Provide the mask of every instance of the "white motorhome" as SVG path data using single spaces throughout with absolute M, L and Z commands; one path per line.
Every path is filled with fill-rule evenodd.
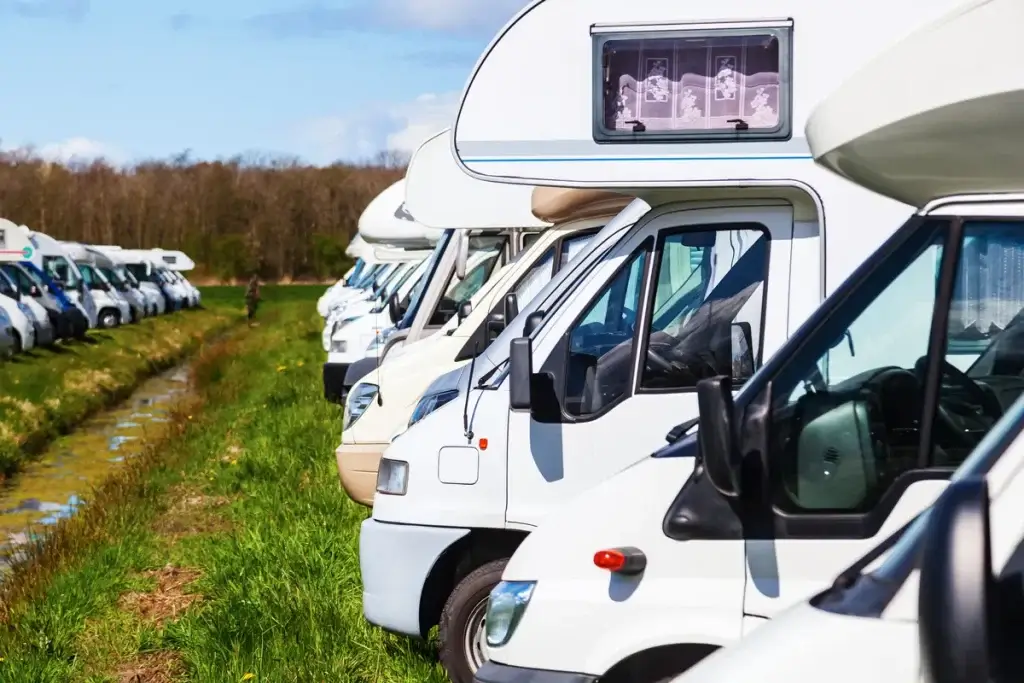
M 127 281 L 142 299 L 146 316 L 154 316 L 163 312 L 165 305 L 164 299 L 158 288 L 150 284 L 143 283 L 138 280 L 129 268 L 129 262 L 125 257 L 125 251 L 121 246 L 107 245 L 95 245 L 91 247 L 100 251 L 107 255 L 114 264 L 114 270 L 118 277 Z
M 105 263 L 109 262 L 103 254 L 87 249 L 84 245 L 74 242 L 61 242 L 62 246 L 77 266 L 87 287 L 91 292 L 97 304 L 99 327 L 108 329 L 131 322 L 132 317 L 130 304 L 101 270 L 99 260 L 101 256 Z
M 114 259 L 111 252 L 89 245 L 83 245 L 91 261 L 91 263 L 114 289 L 129 305 L 129 318 L 122 322 L 138 322 L 147 315 L 147 301 L 145 295 L 133 286 L 127 275 L 127 270 Z
M 187 294 L 189 306 L 194 307 L 201 305 L 201 291 L 185 278 L 184 273 L 195 269 L 195 262 L 186 254 L 179 250 L 169 250 L 158 248 L 152 250 L 157 256 L 159 262 L 167 268 L 173 279 L 183 287 Z
M 159 293 L 162 299 L 163 307 L 160 312 L 167 313 L 183 308 L 185 294 L 181 287 L 167 278 L 167 267 L 157 260 L 152 250 L 132 249 L 125 249 L 120 252 L 126 266 L 139 282 L 141 286 Z
M 354 260 L 353 266 L 335 284 L 328 288 L 318 301 L 317 310 L 320 315 L 325 318 L 329 315 L 332 301 L 354 286 L 355 282 L 364 274 L 364 270 L 369 264 L 365 257 L 372 258 L 373 250 L 358 234 L 349 241 L 345 254 Z
M 613 216 L 629 202 L 627 198 L 608 192 L 553 189 L 486 183 L 468 177 L 459 170 L 450 154 L 449 133 L 445 131 L 424 143 L 408 169 L 407 204 L 411 212 L 434 225 L 458 226 L 459 231 L 482 225 L 499 228 L 503 219 L 508 229 L 528 227 L 538 233 L 511 263 L 487 279 L 498 249 L 484 250 L 469 257 L 464 280 L 449 286 L 449 298 L 457 302 L 457 315 L 447 322 L 440 333 L 409 348 L 357 383 L 346 407 L 346 425 L 336 454 L 343 486 L 354 500 L 370 506 L 376 486 L 378 460 L 395 435 L 443 404 L 453 395 L 449 391 L 424 396 L 423 392 L 438 375 L 464 365 L 486 349 L 518 312 L 589 240 Z M 382 395 L 385 406 L 373 402 Z M 475 197 L 479 201 L 467 202 L 465 197 Z
M 92 292 L 87 286 L 81 272 L 61 242 L 43 233 L 31 230 L 26 226 L 20 226 L 27 232 L 33 245 L 42 256 L 43 268 L 62 288 L 68 298 L 87 319 L 89 328 L 98 328 L 98 307 Z
M 478 665 L 496 652 L 484 639 L 487 599 L 511 555 L 552 510 L 628 468 L 664 443 L 665 432 L 698 415 L 697 382 L 724 373 L 743 384 L 912 211 L 909 206 L 863 189 L 815 165 L 801 131 L 813 106 L 871 54 L 901 37 L 921 20 L 920 7 L 886 4 L 887 21 L 864 27 L 854 50 L 834 36 L 847 32 L 863 9 L 731 1 L 689 8 L 685 20 L 666 16 L 664 2 L 623 3 L 547 0 L 532 3 L 506 27 L 481 59 L 463 97 L 454 128 L 453 154 L 471 176 L 492 181 L 611 189 L 643 199 L 631 220 L 617 218 L 593 239 L 593 250 L 570 265 L 571 288 L 552 288 L 531 314 L 491 346 L 493 353 L 460 380 L 460 395 L 396 439 L 382 458 L 372 518 L 362 525 L 360 547 L 365 617 L 387 629 L 419 637 L 439 623 L 442 661 L 456 683 L 471 680 Z M 613 648 L 607 638 L 590 666 L 603 676 L 636 648 L 634 627 Z M 591 80 L 538 82 L 528 65 L 556 59 L 565 73 L 591 73 Z M 694 472 L 692 458 L 666 469 L 653 483 L 679 490 Z M 637 514 L 654 500 L 646 494 L 625 509 L 604 500 L 601 518 Z M 919 509 L 933 492 L 926 485 L 913 488 L 903 502 Z M 594 621 L 558 631 L 566 639 L 597 627 Z M 531 646 L 555 664 L 560 653 L 548 647 Z M 544 108 L 518 96 L 523 91 L 542 96 Z M 557 584 L 570 600 L 577 585 Z M 843 374 L 843 361 L 835 360 L 831 376 Z M 727 551 L 742 559 L 742 542 Z M 570 561 L 549 564 L 555 574 Z M 515 649 L 516 638 L 497 647 Z M 729 597 L 742 604 L 742 589 Z
M 898 330 L 923 350 L 927 342 L 929 378 L 944 360 L 945 377 L 933 380 L 933 398 L 913 403 L 922 413 L 903 448 L 920 464 L 893 468 L 893 463 L 877 458 L 878 474 L 893 482 L 888 498 L 894 497 L 899 479 L 922 479 L 928 467 L 945 469 L 957 462 L 946 446 L 952 419 L 971 442 L 989 430 L 932 509 L 873 548 L 836 576 L 830 587 L 809 598 L 793 593 L 798 603 L 735 645 L 721 649 L 679 678 L 677 683 L 708 683 L 754 676 L 769 683 L 817 681 L 900 683 L 935 681 L 921 652 L 976 657 L 989 650 L 978 640 L 1003 625 L 995 620 L 953 628 L 962 612 L 935 594 L 926 574 L 950 569 L 923 547 L 928 526 L 938 517 L 946 520 L 946 543 L 952 549 L 964 542 L 973 557 L 954 563 L 959 579 L 991 581 L 1002 604 L 1018 610 L 1024 513 L 1024 401 L 1008 407 L 1024 390 L 1024 381 L 1012 366 L 1024 353 L 1020 257 L 1024 234 L 1024 163 L 1019 155 L 1024 129 L 1013 104 L 1024 97 L 1022 77 L 963 79 L 1016 48 L 1015 28 L 1024 20 L 1024 7 L 1007 0 L 971 2 L 941 21 L 927 26 L 873 60 L 819 107 L 808 123 L 808 138 L 819 162 L 877 190 L 923 207 L 903 230 L 902 240 L 914 240 L 913 232 L 935 231 L 945 261 L 960 258 L 956 269 L 944 264 L 936 292 L 926 293 L 933 303 L 933 333 L 901 321 Z M 898 266 L 888 264 L 898 252 L 896 248 L 873 264 L 874 273 L 888 273 L 889 287 L 880 292 L 867 272 L 858 287 L 875 290 L 865 299 L 853 288 L 848 295 L 868 312 L 897 296 L 914 295 L 896 284 L 906 277 L 906 255 Z M 948 505 L 965 500 L 958 488 L 985 481 L 988 499 L 970 509 L 972 525 L 950 524 Z M 965 318 L 984 323 L 1002 310 L 1013 317 L 998 332 L 972 340 L 959 333 Z M 909 60 L 928 62 L 933 70 L 919 82 L 907 85 L 888 70 Z M 846 107 L 867 91 L 881 97 L 879 110 L 863 120 Z M 982 355 L 966 368 L 954 350 L 971 342 Z M 975 564 L 988 556 L 999 583 Z M 920 433 L 933 410 L 935 438 Z M 644 543 L 622 531 L 615 543 Z M 959 604 L 983 608 L 985 599 L 968 599 Z M 677 552 L 676 563 L 696 561 Z M 976 525 L 983 517 L 992 517 L 986 529 Z M 962 672 L 945 659 L 947 673 Z M 962 50 L 947 50 L 953 38 Z M 764 622 L 753 613 L 750 626 Z M 892 364 L 909 367 L 897 356 Z
M 38 312 L 30 303 L 30 297 L 23 295 L 18 284 L 0 269 L 0 307 L 6 315 L 5 323 L 9 323 L 11 330 L 11 351 L 17 353 L 30 350 L 36 346 Z M 6 263 L 18 263 L 26 258 L 26 247 L 28 259 L 37 256 L 27 238 L 13 223 L 5 219 L 0 219 L 0 266 Z

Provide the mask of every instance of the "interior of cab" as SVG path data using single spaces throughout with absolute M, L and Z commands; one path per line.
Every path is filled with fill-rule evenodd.
M 918 246 L 891 274 L 884 288 L 870 299 L 854 297 L 834 315 L 828 349 L 811 363 L 807 357 L 794 361 L 793 388 L 775 395 L 771 425 L 772 458 L 778 463 L 781 486 L 775 503 L 786 510 L 861 512 L 871 509 L 902 475 L 923 468 L 957 468 L 1024 390 L 1024 270 L 1016 267 L 1024 258 L 1024 234 L 1005 230 L 1005 223 L 990 221 L 969 222 L 956 269 L 950 306 L 942 314 L 948 316 L 944 354 L 929 358 L 933 317 L 936 313 L 939 266 L 946 248 L 944 227 L 937 221 L 927 244 Z M 927 414 L 925 379 L 935 363 L 941 370 L 928 451 L 923 460 L 921 449 Z
M 459 306 L 468 301 L 477 293 L 490 278 L 496 267 L 504 266 L 507 237 L 475 236 L 470 238 L 467 260 L 467 273 L 461 281 L 452 274 L 445 293 L 438 302 L 428 324 L 432 326 L 441 326 L 457 314 Z

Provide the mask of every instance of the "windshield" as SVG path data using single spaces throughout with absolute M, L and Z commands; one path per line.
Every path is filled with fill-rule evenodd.
M 138 281 L 145 282 L 152 281 L 152 277 L 147 271 L 146 264 L 140 263 L 134 263 L 130 264 L 127 264 L 126 268 Z
M 20 294 L 16 285 L 4 271 L 0 268 L 0 295 L 4 295 L 16 300 L 20 300 Z
M 139 282 L 127 267 L 121 265 L 116 268 L 116 272 L 121 278 L 127 282 L 134 288 L 138 288 Z
M 395 326 L 399 330 L 411 327 L 421 303 L 424 291 L 435 274 L 441 257 L 454 235 L 454 230 L 449 229 L 444 231 L 433 252 L 428 259 L 424 274 L 410 294 L 409 305 L 401 321 Z
M 69 260 L 63 256 L 45 256 L 44 254 L 43 259 L 44 270 L 54 279 L 67 289 L 77 289 L 81 283 L 75 268 L 72 267 Z
M 354 288 L 359 289 L 363 289 L 367 288 L 380 272 L 384 265 L 378 263 L 368 267 L 364 273 L 353 285 Z
M 364 260 L 360 256 L 356 261 L 351 272 L 347 278 L 345 278 L 345 284 L 349 286 L 361 277 L 362 272 L 366 264 Z
M 12 263 L 5 263 L 0 267 L 15 284 L 22 295 L 30 296 L 32 288 L 35 284 L 25 271 L 17 265 Z
M 455 302 L 457 306 L 471 299 L 488 280 L 503 251 L 507 238 L 503 236 L 493 236 L 479 237 L 470 238 L 466 277 L 460 281 L 456 282 L 454 277 L 445 296 Z

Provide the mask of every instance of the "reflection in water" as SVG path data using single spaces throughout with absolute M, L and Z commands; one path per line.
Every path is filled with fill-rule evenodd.
M 71 515 L 85 502 L 84 497 L 108 475 L 116 465 L 134 454 L 133 447 L 146 432 L 147 425 L 167 422 L 168 407 L 188 389 L 188 366 L 179 366 L 142 384 L 130 398 L 122 404 L 85 422 L 78 430 L 54 443 L 42 457 L 0 488 L 0 567 L 4 564 L 4 556 L 31 539 L 33 532 Z

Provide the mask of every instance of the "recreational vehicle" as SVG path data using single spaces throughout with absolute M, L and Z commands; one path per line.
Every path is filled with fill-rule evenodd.
M 493 182 L 609 189 L 640 198 L 631 220 L 613 220 L 569 267 L 572 283 L 562 291 L 554 281 L 459 381 L 459 396 L 393 440 L 380 464 L 372 517 L 362 525 L 360 547 L 365 617 L 390 630 L 418 637 L 439 624 L 442 661 L 453 681 L 465 683 L 491 656 L 515 676 L 557 671 L 595 676 L 658 665 L 659 653 L 674 642 L 645 642 L 645 628 L 597 619 L 586 603 L 551 619 L 566 647 L 557 647 L 550 631 L 520 647 L 518 635 L 487 643 L 485 617 L 489 594 L 501 579 L 508 558 L 553 509 L 617 475 L 627 479 L 644 469 L 633 465 L 664 444 L 665 433 L 698 416 L 698 381 L 725 374 L 740 388 L 888 237 L 912 210 L 905 202 L 878 195 L 814 164 L 802 131 L 812 108 L 873 53 L 904 36 L 923 19 L 919 6 L 885 4 L 888 21 L 858 31 L 856 49 L 837 39 L 863 16 L 863 9 L 739 1 L 690 7 L 684 20 L 654 0 L 623 4 L 574 0 L 541 0 L 523 10 L 486 50 L 465 90 L 454 125 L 452 153 L 469 176 Z M 650 489 L 690 490 L 701 480 L 692 458 L 660 458 Z M 855 334 L 832 355 L 829 377 L 852 377 L 859 364 L 875 355 L 867 341 Z M 540 81 L 523 64 L 555 59 L 566 73 L 590 73 L 591 79 Z M 743 619 L 743 579 L 729 597 L 740 610 L 702 628 L 738 636 Z M 654 501 L 646 492 L 623 509 L 602 499 L 601 518 L 629 519 Z M 939 485 L 922 481 L 899 499 L 915 511 L 930 502 Z M 911 514 L 902 507 L 877 516 L 878 528 L 859 529 L 864 543 Z M 825 578 L 845 565 L 844 554 L 812 556 Z M 621 607 L 631 595 L 610 593 L 606 574 L 592 581 L 604 598 Z M 557 576 L 579 558 L 545 562 L 545 576 Z M 717 546 L 743 564 L 744 543 Z M 549 580 L 566 602 L 580 589 Z M 586 647 L 586 667 L 576 661 L 567 654 Z M 706 614 L 688 604 L 687 621 L 692 623 Z M 683 595 L 708 598 L 708 584 Z M 507 575 L 508 581 L 534 581 L 536 577 Z M 559 559 L 573 546 L 562 539 Z M 717 566 L 711 556 L 693 566 Z M 530 600 L 545 593 L 539 580 Z
M 73 242 L 62 242 L 62 245 L 79 269 L 86 287 L 91 291 L 95 299 L 98 312 L 99 327 L 109 329 L 132 321 L 131 305 L 100 270 L 101 256 L 103 264 L 110 263 L 107 259 L 95 251 L 91 251 L 81 244 Z
M 20 226 L 28 235 L 35 252 L 42 255 L 42 269 L 60 286 L 66 296 L 85 317 L 88 323 L 88 328 L 96 328 L 98 324 L 98 309 L 93 293 L 86 285 L 81 272 L 61 242 L 43 233 L 31 230 L 26 226 Z M 79 336 L 85 335 L 84 330 Z
M 195 262 L 183 252 L 178 250 L 167 250 L 158 248 L 152 250 L 156 256 L 158 261 L 166 267 L 172 279 L 178 283 L 185 290 L 189 307 L 196 307 L 201 305 L 201 292 L 185 277 L 184 273 L 193 270 L 195 266 Z
M 114 272 L 118 277 L 127 281 L 131 287 L 143 299 L 145 310 L 145 316 L 157 315 L 163 312 L 164 306 L 164 300 L 157 287 L 146 286 L 137 279 L 128 267 L 128 262 L 125 258 L 125 252 L 120 246 L 106 245 L 95 245 L 91 247 L 104 253 L 114 262 Z

